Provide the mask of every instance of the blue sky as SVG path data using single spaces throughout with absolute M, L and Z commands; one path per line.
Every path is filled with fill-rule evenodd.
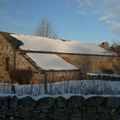
M 59 38 L 74 40 L 78 40 L 86 42 L 90 42 L 101 43 L 102 41 L 106 41 L 111 42 L 115 40 L 119 40 L 120 34 L 119 36 L 120 30 L 120 17 L 119 19 L 120 13 L 120 1 L 118 0 L 98 0 L 86 0 L 0 0 L 0 30 L 25 34 L 31 34 L 33 35 L 37 26 L 42 17 L 47 17 L 50 22 L 51 22 L 54 29 L 58 35 Z

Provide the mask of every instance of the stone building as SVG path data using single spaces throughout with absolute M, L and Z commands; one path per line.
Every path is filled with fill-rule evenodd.
M 31 36 L 19 34 L 4 32 L 0 32 L 0 82 L 9 82 L 16 83 L 14 82 L 23 83 L 38 83 L 47 81 L 52 82 L 50 81 L 68 80 L 81 79 L 81 72 L 90 73 L 101 73 L 105 71 L 106 70 L 111 70 L 116 74 L 120 74 L 120 57 L 116 54 L 115 53 L 103 48 L 98 45 L 94 44 L 82 43 L 75 41 L 58 40 L 50 39 L 43 37 Z

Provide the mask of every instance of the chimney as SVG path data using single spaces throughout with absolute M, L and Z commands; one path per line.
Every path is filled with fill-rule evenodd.
M 109 50 L 110 49 L 109 44 L 108 42 L 103 42 L 100 46 L 104 48 L 105 49 Z

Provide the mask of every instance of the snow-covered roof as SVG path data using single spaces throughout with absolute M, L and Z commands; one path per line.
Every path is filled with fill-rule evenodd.
M 52 39 L 50 39 L 45 37 L 31 36 L 19 34 L 11 34 L 11 36 L 21 41 L 22 43 L 23 41 L 23 45 L 19 47 L 24 50 L 39 51 L 45 51 L 65 53 L 82 54 L 86 54 L 103 55 L 117 55 L 113 52 L 111 52 L 109 51 L 104 49 L 98 45 L 97 44 L 89 43 L 84 43 L 76 41 L 65 41 L 57 39 L 58 40 Z
M 64 60 L 60 57 L 54 54 L 48 54 L 34 53 L 27 53 L 27 56 L 31 58 L 39 67 L 45 70 L 78 70 L 78 68 L 77 68 Z

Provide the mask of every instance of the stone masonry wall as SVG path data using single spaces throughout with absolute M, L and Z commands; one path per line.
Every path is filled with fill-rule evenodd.
M 120 120 L 120 97 L 110 97 L 94 96 L 87 99 L 85 99 L 81 96 L 73 96 L 68 99 L 66 99 L 60 96 L 56 98 L 51 97 L 47 97 L 36 100 L 36 101 L 30 97 L 30 96 L 19 99 L 15 96 L 11 97 L 0 97 L 0 120 Z
M 68 62 L 72 64 L 80 69 L 84 72 L 96 73 L 100 73 L 105 69 L 111 69 L 113 70 L 115 74 L 120 74 L 120 57 L 117 57 L 103 56 L 87 55 L 73 55 L 63 54 L 59 54 L 59 56 L 66 60 Z
M 81 71 L 74 70 L 68 71 L 70 70 L 66 71 L 68 70 L 64 70 L 62 71 L 48 71 L 47 73 L 48 75 L 47 76 L 48 82 L 55 82 L 69 80 L 80 80 L 81 79 L 80 72 Z M 43 81 L 44 83 L 44 80 Z
M 14 57 L 13 53 L 13 49 L 9 43 L 7 42 L 6 41 L 2 35 L 0 35 L 0 82 L 5 82 L 3 83 L 8 82 L 10 82 L 11 81 L 7 70 L 6 69 L 6 58 L 9 58 L 9 69 L 13 70 L 14 68 L 14 62 L 13 57 Z
M 74 70 L 72 71 L 73 70 L 69 71 L 64 70 L 66 71 L 62 70 L 64 71 L 50 71 L 46 72 L 47 74 L 47 82 L 55 82 L 67 80 L 77 80 L 81 79 L 81 76 L 80 71 L 75 71 Z M 40 83 L 44 83 L 45 81 L 45 73 L 42 71 L 38 72 L 40 73 L 36 73 L 34 72 L 32 73 L 33 75 L 30 81 L 31 84 L 35 83 L 33 84 L 37 83 L 35 84 Z
M 33 66 L 35 65 L 33 65 L 23 56 L 19 50 L 17 51 L 16 52 L 16 69 L 30 69 L 34 72 L 38 72 L 38 69 Z

